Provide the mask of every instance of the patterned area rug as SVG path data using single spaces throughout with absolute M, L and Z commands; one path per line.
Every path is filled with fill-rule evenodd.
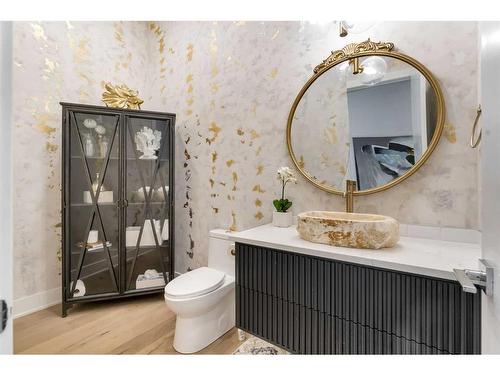
M 233 353 L 235 355 L 286 355 L 291 354 L 284 350 L 261 339 L 250 335 L 248 335 L 248 339 L 236 349 Z

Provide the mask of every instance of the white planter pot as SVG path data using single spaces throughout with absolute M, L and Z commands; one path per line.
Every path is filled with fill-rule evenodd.
M 293 223 L 293 216 L 291 211 L 285 212 L 281 212 L 273 211 L 273 225 L 279 227 L 288 227 L 292 225 Z

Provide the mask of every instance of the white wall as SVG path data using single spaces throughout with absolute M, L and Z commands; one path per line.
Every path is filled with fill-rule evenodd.
M 12 267 L 13 263 L 12 258 L 12 184 L 11 154 L 12 102 L 11 98 L 12 76 L 12 22 L 0 22 L 0 245 L 0 299 L 6 300 L 9 307 L 13 305 L 13 277 Z M 12 319 L 10 319 L 5 330 L 0 336 L 0 354 L 13 353 L 13 333 L 12 329 L 13 325 Z
M 497 103 L 500 95 L 500 74 L 498 69 L 500 62 L 500 22 L 481 22 L 480 28 L 481 32 L 481 103 L 483 111 L 480 122 L 483 131 L 481 145 L 481 170 L 482 202 L 481 207 L 482 255 L 494 268 L 494 296 L 490 297 L 482 295 L 482 352 L 488 354 L 500 354 L 500 245 L 498 231 L 500 224 L 500 202 L 498 195 L 500 188 L 500 174 L 498 166 L 500 155 L 499 147 L 500 141 L 500 108 Z

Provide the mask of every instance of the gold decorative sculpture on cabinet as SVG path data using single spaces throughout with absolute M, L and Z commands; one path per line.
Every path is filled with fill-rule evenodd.
M 103 92 L 102 96 L 102 100 L 108 107 L 121 108 L 136 109 L 140 109 L 140 105 L 145 102 L 138 96 L 139 94 L 137 90 L 133 90 L 124 84 L 120 85 L 113 85 L 110 83 L 106 83 L 104 87 L 107 90 Z

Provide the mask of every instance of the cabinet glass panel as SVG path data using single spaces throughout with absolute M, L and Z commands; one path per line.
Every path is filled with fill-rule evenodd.
M 69 298 L 73 298 L 106 293 L 118 293 L 118 254 L 119 212 L 117 202 L 120 198 L 119 193 L 119 115 L 100 115 L 89 113 L 69 111 L 70 121 L 69 206 L 69 258 L 70 268 L 67 294 Z
M 126 290 L 136 290 L 163 287 L 168 280 L 169 258 L 169 201 L 168 197 L 170 185 L 169 164 L 169 146 L 170 142 L 168 128 L 166 120 L 126 116 L 126 177 L 126 187 L 125 191 L 127 202 L 125 218 L 126 278 Z

